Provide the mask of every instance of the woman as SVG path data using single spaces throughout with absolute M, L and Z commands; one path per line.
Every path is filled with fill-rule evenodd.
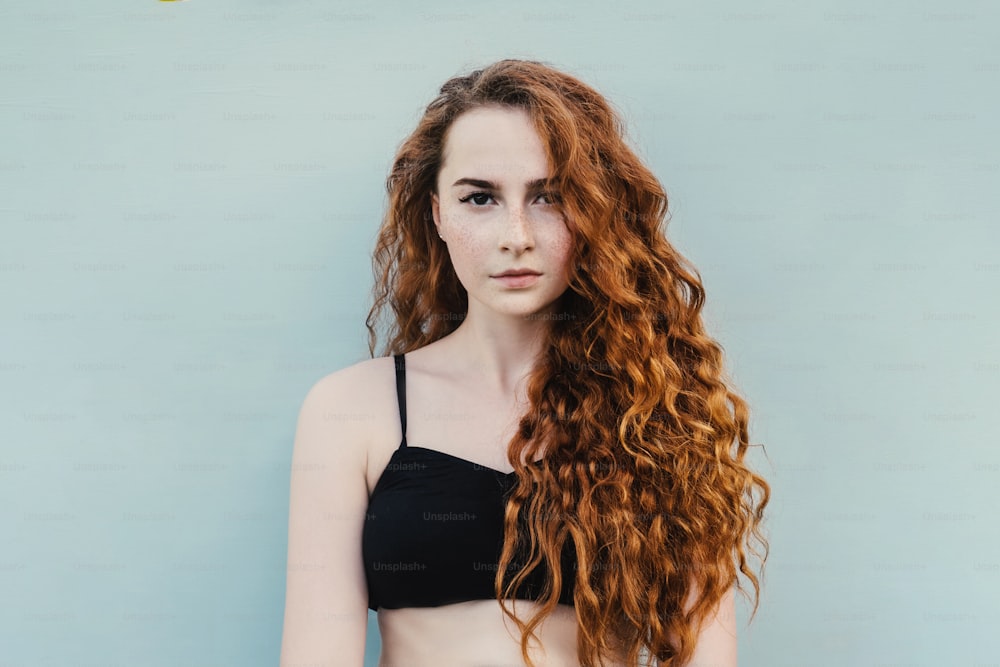
M 667 199 L 658 181 L 623 142 L 622 121 L 599 94 L 577 79 L 536 61 L 507 60 L 447 81 L 395 158 L 387 185 L 390 205 L 376 244 L 376 298 L 367 322 L 374 355 L 378 316 L 387 305 L 394 313 L 385 356 L 354 364 L 317 381 L 302 404 L 294 447 L 282 664 L 362 665 L 368 607 L 378 611 L 383 665 L 641 665 L 736 665 L 734 590 L 739 569 L 754 586 L 756 612 L 760 583 L 747 561 L 754 537 L 767 550 L 760 528 L 770 486 L 743 463 L 748 443 L 748 408 L 726 382 L 721 347 L 706 334 L 699 314 L 705 296 L 696 272 L 662 235 Z

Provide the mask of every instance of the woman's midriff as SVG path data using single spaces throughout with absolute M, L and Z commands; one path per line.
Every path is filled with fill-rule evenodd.
M 504 614 L 497 600 L 476 600 L 431 608 L 382 609 L 377 613 L 382 645 L 379 667 L 524 667 L 525 663 L 520 652 L 520 634 L 516 623 Z M 534 629 L 539 641 L 529 640 L 528 653 L 537 667 L 578 667 L 577 650 L 577 624 L 575 608 L 561 604 Z M 529 600 L 506 600 L 506 605 L 525 623 L 539 606 Z M 608 667 L 620 667 L 625 664 L 605 662 Z

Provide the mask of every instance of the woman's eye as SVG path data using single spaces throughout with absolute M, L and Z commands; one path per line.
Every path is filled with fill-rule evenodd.
M 484 197 L 488 199 L 493 199 L 492 194 L 485 192 L 474 192 L 458 200 L 462 203 L 465 203 L 474 200 L 474 207 L 484 207 L 487 201 L 482 201 L 477 198 Z M 548 204 L 554 204 L 558 203 L 558 197 L 556 194 L 547 192 L 538 194 L 538 198 L 545 197 Z
M 481 192 L 476 192 L 470 194 L 463 198 L 460 198 L 459 201 L 463 203 L 467 202 L 471 199 L 479 197 L 484 197 L 491 198 L 493 197 L 489 193 Z M 482 207 L 487 202 L 481 202 L 477 199 L 474 207 Z

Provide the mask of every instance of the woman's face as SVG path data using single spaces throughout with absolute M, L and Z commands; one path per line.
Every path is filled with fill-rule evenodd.
M 456 274 L 468 293 L 470 311 L 485 308 L 501 314 L 526 316 L 543 311 L 562 295 L 568 285 L 568 262 L 572 247 L 572 235 L 558 209 L 556 195 L 547 191 L 544 183 L 531 183 L 550 176 L 543 144 L 524 110 L 498 107 L 479 107 L 464 113 L 454 120 L 446 136 L 442 166 L 438 174 L 437 193 L 432 193 L 432 210 L 434 223 L 447 246 Z M 500 274 L 511 270 L 529 270 L 539 275 L 517 278 L 500 278 Z

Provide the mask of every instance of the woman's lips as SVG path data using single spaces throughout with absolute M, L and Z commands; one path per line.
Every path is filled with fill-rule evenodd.
M 511 274 L 496 276 L 493 277 L 505 286 L 515 288 L 528 286 L 536 282 L 540 275 L 535 273 L 527 273 L 523 274 Z

